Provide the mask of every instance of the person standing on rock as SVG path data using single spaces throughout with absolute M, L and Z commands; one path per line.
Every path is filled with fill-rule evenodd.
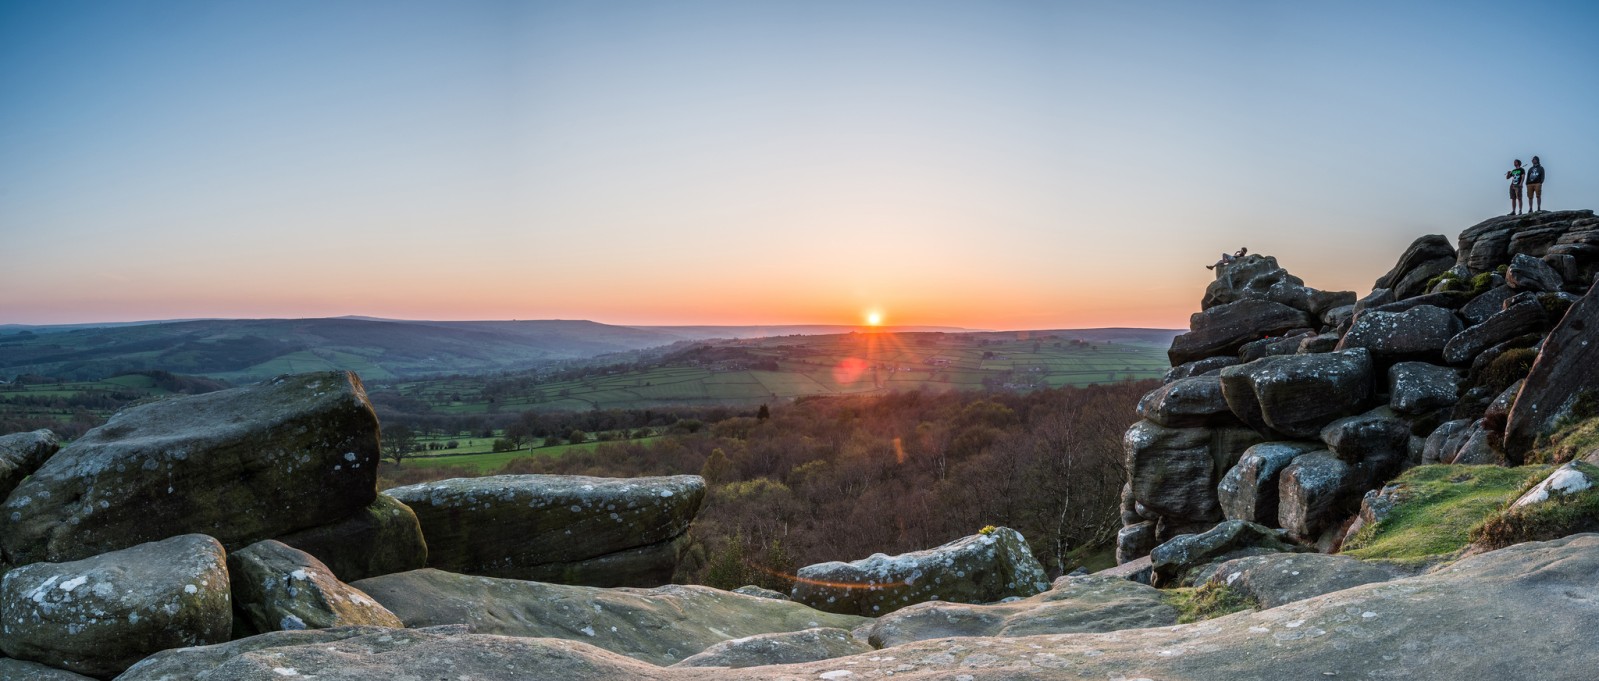
M 1514 168 L 1506 173 L 1506 177 L 1509 181 L 1509 190 L 1512 207 L 1512 211 L 1509 215 L 1516 215 L 1520 212 L 1522 205 L 1522 184 L 1525 170 L 1522 167 L 1522 162 L 1517 158 L 1513 163 Z
M 1541 211 L 1541 187 L 1545 177 L 1545 171 L 1538 156 L 1532 156 L 1531 165 L 1527 170 L 1526 177 L 1526 206 L 1529 212 L 1536 212 Z

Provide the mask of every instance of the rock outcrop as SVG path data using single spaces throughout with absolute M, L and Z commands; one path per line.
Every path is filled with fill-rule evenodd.
M 1522 461 L 1540 436 L 1548 435 L 1562 417 L 1592 418 L 1599 413 L 1580 413 L 1579 403 L 1589 410 L 1599 410 L 1599 283 L 1595 283 L 1577 304 L 1572 306 L 1548 336 L 1509 412 L 1504 437 L 1505 452 L 1512 462 Z
M 718 643 L 673 665 L 677 667 L 714 667 L 741 668 L 817 661 L 873 651 L 872 646 L 855 638 L 850 631 L 834 628 L 815 628 L 799 631 L 757 635 Z
M 1371 583 L 1387 581 L 1400 576 L 1397 571 L 1345 556 L 1314 553 L 1269 553 L 1260 555 L 1241 557 L 1221 563 L 1208 577 L 1208 582 L 1226 586 L 1252 599 L 1264 610 L 1290 603 Z
M 18 433 L 0 436 L 0 499 L 6 497 L 23 480 L 59 450 L 60 442 L 56 435 L 47 428 L 30 432 Z
M 266 540 L 232 553 L 227 559 L 234 605 L 245 631 L 256 633 L 281 630 L 316 629 L 361 625 L 400 628 L 404 626 L 400 619 L 362 592 L 338 580 L 325 565 L 309 554 L 276 541 Z
M 682 549 L 682 540 L 705 495 L 705 482 L 698 475 L 626 479 L 541 475 L 504 475 L 430 482 L 385 491 L 415 512 L 426 540 L 430 567 L 468 574 L 597 586 L 654 586 L 670 582 Z
M 891 556 L 880 554 L 852 562 L 828 562 L 799 568 L 791 596 L 796 601 L 825 612 L 873 616 L 886 614 L 907 606 L 928 601 L 967 603 L 986 603 L 1010 597 L 1027 597 L 1050 588 L 1042 567 L 1033 556 L 1024 538 L 1017 531 L 1003 527 L 986 529 L 983 533 L 962 538 L 932 549 Z
M 427 566 L 427 546 L 417 516 L 408 506 L 385 494 L 379 494 L 372 504 L 339 521 L 280 537 L 278 541 L 313 555 L 329 568 L 339 579 L 347 582 L 381 575 L 418 569 Z

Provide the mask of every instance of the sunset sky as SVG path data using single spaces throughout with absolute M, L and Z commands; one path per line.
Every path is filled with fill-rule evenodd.
M 207 317 L 309 317 L 353 314 L 416 319 L 585 319 L 618 324 L 859 323 L 874 309 L 889 323 L 1000 329 L 1187 325 L 1218 252 L 1241 246 L 1272 255 L 1313 287 L 1366 291 L 1417 235 L 1457 232 L 1509 209 L 1502 177 L 1513 159 L 1540 155 L 1549 169 L 1547 209 L 1599 208 L 1599 4 L 1591 2 L 754 2 L 0 1 L 0 325 Z

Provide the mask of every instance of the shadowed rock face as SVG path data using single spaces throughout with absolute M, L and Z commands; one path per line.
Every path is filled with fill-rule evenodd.
M 281 377 L 255 386 L 165 400 L 127 409 L 57 453 L 15 489 L 0 511 L 9 521 L 0 531 L 0 543 L 13 564 L 71 560 L 196 531 L 215 537 L 230 548 L 342 519 L 373 502 L 379 447 L 377 421 L 358 378 L 346 371 Z
M 883 615 L 913 604 L 929 601 L 984 603 L 1014 596 L 1030 596 L 1049 588 L 1047 577 L 1019 532 L 1008 528 L 996 528 L 986 533 L 966 537 L 935 548 L 893 556 L 879 555 L 851 562 L 829 562 L 807 566 L 798 570 L 792 594 L 794 600 L 823 611 L 871 616 Z
M 1193 315 L 1190 321 L 1191 331 L 1176 337 L 1168 351 L 1168 356 L 1173 366 L 1218 355 L 1233 354 L 1245 343 L 1267 336 L 1280 335 L 1289 330 L 1316 326 L 1309 313 L 1275 302 L 1250 298 L 1215 307 Z
M 1195 624 L 1115 632 L 994 638 L 942 638 L 909 643 L 892 649 L 810 663 L 742 669 L 659 668 L 579 643 L 544 639 L 518 639 L 450 631 L 360 632 L 283 632 L 268 642 L 249 639 L 204 649 L 165 652 L 131 670 L 121 680 L 282 681 L 284 668 L 300 672 L 337 668 L 342 681 L 394 681 L 423 668 L 444 668 L 476 678 L 557 678 L 573 681 L 612 679 L 707 680 L 764 679 L 846 680 L 883 678 L 948 680 L 968 674 L 974 681 L 1148 678 L 1169 681 L 1255 681 L 1332 678 L 1399 678 L 1441 681 L 1520 678 L 1583 679 L 1592 678 L 1592 656 L 1578 653 L 1599 637 L 1599 617 L 1594 617 L 1592 603 L 1599 600 L 1599 535 L 1579 535 L 1551 542 L 1527 544 L 1468 558 L 1436 573 L 1355 587 L 1258 612 L 1244 612 Z
M 59 440 L 53 432 L 47 429 L 36 430 L 36 431 L 0 436 L 0 499 L 4 499 L 19 483 L 59 450 L 60 446 Z
M 1584 393 L 1599 396 L 1599 283 L 1595 283 L 1578 303 L 1569 309 L 1546 340 L 1508 415 L 1504 443 L 1507 457 L 1513 462 L 1521 462 L 1539 436 L 1548 434 L 1558 419 L 1569 412 Z
M 419 569 L 427 565 L 427 548 L 417 516 L 409 507 L 387 495 L 379 494 L 373 504 L 340 521 L 277 538 L 283 543 L 311 554 L 326 565 L 340 580 L 348 582 L 380 575 Z
M 1139 415 L 1162 426 L 1173 428 L 1219 425 L 1236 425 L 1240 423 L 1230 410 L 1222 394 L 1220 377 L 1214 375 L 1181 378 L 1147 394 L 1140 402 L 1137 408 Z
M 1230 520 L 1241 520 L 1269 526 L 1276 524 L 1278 517 L 1279 474 L 1295 459 L 1304 454 L 1322 449 L 1320 443 L 1311 443 L 1286 441 L 1262 443 L 1249 448 L 1241 459 L 1223 478 L 1218 487 L 1219 501 L 1225 516 Z
M 1514 216 L 1502 216 L 1489 219 L 1462 232 L 1458 241 L 1458 264 L 1466 266 L 1473 272 L 1484 272 L 1509 263 L 1514 253 L 1523 253 L 1535 257 L 1541 257 L 1549 253 L 1571 254 L 1590 259 L 1599 254 L 1590 250 L 1599 235 L 1599 224 L 1591 210 L 1554 211 Z
M 1397 299 L 1408 298 L 1425 292 L 1426 282 L 1454 265 L 1457 257 L 1455 249 L 1445 235 L 1426 235 L 1414 241 L 1400 257 L 1393 268 L 1374 283 L 1373 289 L 1390 289 Z
M 653 586 L 669 582 L 677 563 L 679 543 L 698 510 L 705 493 L 704 480 L 697 476 L 646 477 L 629 479 L 542 475 L 504 475 L 479 478 L 445 480 L 392 489 L 384 492 L 410 507 L 417 515 L 426 538 L 429 566 L 461 573 L 597 586 Z

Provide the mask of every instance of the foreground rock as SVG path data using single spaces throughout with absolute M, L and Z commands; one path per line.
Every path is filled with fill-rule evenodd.
M 340 521 L 277 538 L 283 543 L 311 554 L 323 563 L 341 580 L 347 582 L 387 574 L 423 568 L 427 565 L 427 548 L 417 516 L 408 506 L 385 494 L 379 494 L 373 504 Z
M 1376 565 L 1345 556 L 1314 553 L 1275 553 L 1231 559 L 1221 564 L 1208 578 L 1208 582 L 1225 585 L 1257 602 L 1261 608 L 1266 609 L 1366 584 L 1391 580 L 1398 576 L 1395 572 Z
M 1126 431 L 1123 443 L 1129 470 L 1131 498 L 1149 512 L 1183 524 L 1213 522 L 1220 519 L 1221 513 L 1217 496 L 1217 482 L 1242 452 L 1262 440 L 1258 433 L 1248 428 L 1194 428 L 1168 429 L 1148 421 L 1140 421 Z
M 0 499 L 4 498 L 23 480 L 60 449 L 59 438 L 47 428 L 34 431 L 0 436 Z
M 1152 552 L 1153 584 L 1158 587 L 1189 585 L 1196 579 L 1193 573 L 1219 560 L 1246 555 L 1294 551 L 1296 547 L 1284 541 L 1271 529 L 1254 523 L 1230 519 L 1203 533 L 1182 535 L 1155 548 Z
M 1004 679 L 1079 680 L 1132 679 L 1261 681 L 1283 679 L 1387 678 L 1432 680 L 1529 678 L 1584 679 L 1592 677 L 1592 657 L 1582 653 L 1599 634 L 1592 603 L 1599 599 L 1599 536 L 1583 535 L 1552 542 L 1527 544 L 1466 559 L 1434 574 L 1361 586 L 1258 612 L 1244 612 L 1196 624 L 1098 634 L 1075 634 L 986 639 L 946 638 L 909 643 L 893 649 L 812 663 L 737 670 L 665 669 L 636 662 L 578 643 L 448 632 L 412 631 L 354 636 L 332 643 L 300 643 L 282 633 L 272 646 L 182 667 L 169 663 L 185 651 L 166 652 L 124 676 L 123 681 L 185 678 L 200 681 L 281 681 L 287 668 L 302 676 L 336 669 L 342 681 L 394 681 L 421 669 L 447 669 L 453 678 L 558 678 L 574 681 L 606 679 L 879 679 L 953 679 L 963 675 L 987 681 Z M 1537 624 L 1536 644 L 1529 643 L 1529 622 Z M 171 671 L 164 676 L 152 672 L 163 663 Z
M 858 617 L 825 613 L 791 602 L 732 593 L 707 587 L 670 585 L 653 589 L 599 588 L 460 575 L 429 569 L 367 579 L 352 584 L 401 618 L 407 627 L 465 624 L 478 633 L 577 640 L 657 665 L 670 665 L 726 639 L 823 627 L 851 629 L 866 621 Z
M 705 481 L 698 476 L 647 477 L 630 479 L 543 475 L 504 475 L 424 483 L 385 491 L 415 511 L 427 541 L 429 566 L 453 572 L 591 586 L 653 586 L 670 582 L 680 554 L 682 538 L 696 514 L 705 493 Z
M 1322 449 L 1319 443 L 1283 441 L 1262 443 L 1249 448 L 1234 467 L 1228 471 L 1218 486 L 1219 501 L 1226 519 L 1239 520 L 1271 526 L 1278 522 L 1279 499 L 1279 474 L 1295 459 L 1304 454 Z
M 232 620 L 228 576 L 221 544 L 203 535 L 185 535 L 67 563 L 36 563 L 9 571 L 0 586 L 0 622 L 4 628 L 0 649 L 8 656 L 98 677 L 112 676 L 150 654 L 167 649 L 228 641 Z
M 1548 336 L 1509 414 L 1504 441 L 1506 455 L 1513 462 L 1521 462 L 1540 436 L 1548 435 L 1563 416 L 1591 417 L 1599 414 L 1574 414 L 1580 402 L 1599 403 L 1599 345 L 1599 283 L 1595 283 L 1579 302 L 1572 306 Z
M 89 677 L 31 662 L 0 658 L 0 680 L 7 681 L 89 681 Z
M 228 564 L 236 608 L 247 632 L 256 633 L 279 630 L 316 629 L 362 625 L 399 628 L 404 626 L 400 619 L 360 591 L 341 582 L 315 557 L 276 541 L 267 540 L 228 555 Z
M 678 667 L 717 667 L 740 668 L 823 660 L 873 651 L 872 646 L 854 638 L 850 631 L 836 628 L 815 628 L 800 631 L 765 634 L 721 642 L 674 665 Z
M 932 549 L 891 556 L 880 554 L 854 562 L 827 562 L 798 569 L 792 596 L 794 600 L 822 611 L 867 616 L 883 615 L 913 604 L 929 601 L 980 603 L 996 601 L 1013 596 L 1031 596 L 1049 588 L 1047 577 L 1019 532 L 1008 528 L 996 528 L 981 534 L 969 536 Z
M 9 521 L 0 532 L 0 544 L 13 564 L 72 560 L 187 533 L 205 533 L 232 548 L 341 519 L 370 504 L 374 500 L 378 446 L 377 421 L 358 378 L 346 371 L 282 377 L 254 386 L 165 400 L 127 409 L 57 453 L 14 490 L 0 511 Z
M 1103 576 L 1071 576 L 1058 579 L 1049 591 L 1021 600 L 983 605 L 930 602 L 908 607 L 877 619 L 866 632 L 872 645 L 885 648 L 923 640 L 957 636 L 1020 636 L 1111 631 L 1165 626 L 1177 623 L 1178 612 L 1157 589 L 1122 578 Z

